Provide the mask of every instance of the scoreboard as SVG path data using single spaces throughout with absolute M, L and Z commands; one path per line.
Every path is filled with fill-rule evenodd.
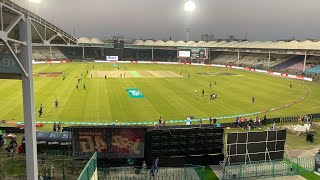
M 177 58 L 183 58 L 193 60 L 204 60 L 208 59 L 208 49 L 206 48 L 178 48 L 177 51 Z

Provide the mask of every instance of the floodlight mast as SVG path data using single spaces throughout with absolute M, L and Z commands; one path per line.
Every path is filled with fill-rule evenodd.
M 35 6 L 36 4 L 40 4 L 42 0 L 28 0 L 32 5 L 33 12 L 35 13 Z
M 189 39 L 190 26 L 189 23 L 189 18 L 191 15 L 193 11 L 194 13 L 195 8 L 195 4 L 194 2 L 190 0 L 191 1 L 187 1 L 184 5 L 185 16 L 186 20 L 185 19 L 186 25 L 185 29 L 186 37 L 186 41 L 190 40 Z

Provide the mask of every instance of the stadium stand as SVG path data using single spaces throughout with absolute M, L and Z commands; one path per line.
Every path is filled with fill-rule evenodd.
M 311 68 L 306 71 L 308 73 L 320 74 L 320 66 L 316 66 L 312 68 Z
M 304 63 L 302 62 L 298 62 L 300 63 L 295 64 L 284 69 L 285 70 L 298 72 L 303 71 Z M 306 69 L 309 69 L 311 66 L 312 65 L 306 64 Z
M 269 54 L 267 53 L 256 53 L 242 52 L 240 53 L 239 62 L 239 66 L 249 66 L 255 68 L 262 68 L 262 69 L 268 66 Z M 234 52 L 215 52 L 211 51 L 211 63 L 221 64 L 236 65 L 237 65 L 238 54 Z M 286 64 L 280 66 L 282 67 L 290 66 L 292 60 L 296 59 L 294 55 L 274 54 L 272 54 L 270 60 L 270 67 L 277 67 L 281 65 L 279 64 Z M 301 58 L 299 58 L 299 61 L 301 61 Z M 289 63 L 284 63 L 288 61 Z M 303 62 L 303 58 L 302 56 L 302 60 Z
M 287 60 L 272 67 L 274 70 L 278 70 L 285 69 L 296 64 L 303 62 L 304 58 L 304 56 L 294 56 L 291 58 L 287 59 Z
M 60 48 L 55 47 L 51 47 L 51 54 L 50 51 L 50 47 L 39 47 L 35 46 L 34 48 L 33 46 L 33 51 L 32 55 L 34 60 L 49 60 L 47 59 L 56 60 L 64 59 L 68 58 L 58 49 Z

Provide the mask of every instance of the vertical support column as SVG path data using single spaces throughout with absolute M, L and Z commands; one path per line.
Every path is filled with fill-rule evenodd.
M 303 72 L 305 72 L 306 64 L 307 56 L 307 52 L 305 52 L 304 64 L 303 68 Z
M 138 62 L 139 58 L 139 54 L 137 49 L 136 54 L 136 59 Z
M 51 46 L 49 46 L 50 50 L 50 58 L 52 61 L 52 50 Z
M 82 57 L 84 60 L 85 54 L 85 49 L 83 45 L 82 49 L 83 53 Z
M 1 20 L 0 18 L 1 22 L 1 31 L 5 30 L 4 29 L 3 23 L 4 25 L 3 20 L 3 16 L 2 5 L 1 3 L 0 10 L 0 14 L 1 18 L 0 16 Z
M 208 58 L 210 64 L 211 62 L 211 58 L 210 51 L 211 53 L 210 48 L 207 49 L 208 53 Z
M 154 59 L 154 47 L 152 45 L 152 62 Z
M 34 108 L 34 93 L 33 82 L 32 59 L 32 44 L 31 25 L 31 21 L 29 18 L 25 18 L 25 21 L 21 20 L 19 26 L 19 30 L 20 40 L 26 42 L 26 46 L 22 45 L 20 46 L 21 48 L 20 62 L 28 74 L 28 76 L 22 75 L 23 102 L 24 112 L 24 131 L 26 143 L 26 160 L 27 180 L 34 180 L 38 179 L 38 174 L 37 153 L 36 132 Z
M 237 62 L 237 66 L 239 66 L 240 56 L 240 50 L 238 50 L 238 57 Z
M 187 43 L 189 40 L 189 33 L 187 29 L 186 39 Z
M 46 31 L 47 29 L 45 24 L 44 29 L 44 33 L 45 31 L 44 36 L 44 41 L 47 41 L 47 36 Z
M 268 68 L 270 68 L 271 55 L 271 51 L 269 49 L 269 53 L 268 64 Z

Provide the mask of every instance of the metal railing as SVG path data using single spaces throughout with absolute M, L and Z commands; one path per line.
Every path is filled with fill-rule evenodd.
M 305 157 L 303 158 L 286 158 L 282 160 L 263 161 L 259 161 L 243 163 L 233 163 L 226 165 L 222 163 L 220 164 L 223 168 L 223 175 L 222 179 L 251 179 L 253 178 L 286 176 L 293 175 L 299 175 L 302 173 L 313 172 L 315 168 L 315 157 Z
M 205 174 L 205 167 L 203 166 L 186 165 L 185 167 L 181 168 L 165 168 L 159 167 L 159 169 L 147 169 L 139 167 L 114 167 L 110 168 L 98 169 L 98 174 L 99 180 L 115 180 L 113 179 L 120 180 L 141 180 L 148 179 L 152 178 L 160 180 L 204 180 Z
M 20 6 L 9 0 L 0 0 L 0 2 L 24 14 L 28 17 L 32 18 L 35 21 L 41 24 L 43 24 L 52 30 L 64 36 L 69 39 L 75 43 L 77 43 L 77 38 L 74 37 L 64 31 L 46 20 L 37 15 L 32 12 L 28 10 L 23 8 Z
M 96 176 L 97 178 L 97 152 L 95 152 L 88 162 L 78 178 L 78 180 L 84 180 L 97 179 L 92 177 Z

